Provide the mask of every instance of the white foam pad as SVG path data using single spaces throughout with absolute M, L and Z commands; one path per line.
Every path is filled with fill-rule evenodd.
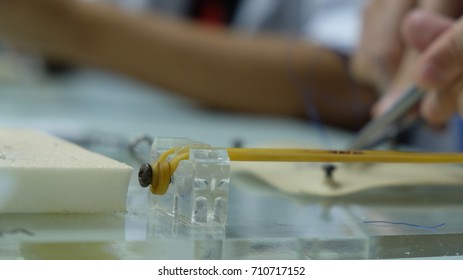
M 67 212 L 80 213 L 113 212 L 125 211 L 128 186 L 132 169 L 130 166 L 89 151 L 71 143 L 40 132 L 26 130 L 6 129 L 0 129 L 0 213 L 54 213 Z

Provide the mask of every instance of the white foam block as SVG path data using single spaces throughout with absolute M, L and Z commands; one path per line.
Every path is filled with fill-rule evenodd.
M 130 166 L 89 151 L 71 143 L 40 132 L 26 130 L 6 129 L 0 129 L 0 213 L 93 213 L 125 211 L 128 186 L 132 169 Z

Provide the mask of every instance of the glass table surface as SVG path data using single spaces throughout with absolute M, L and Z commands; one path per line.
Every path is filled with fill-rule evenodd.
M 92 74 L 43 85 L 1 86 L 0 90 L 4 99 L 0 106 L 0 126 L 10 126 L 43 129 L 97 152 L 134 166 L 134 171 L 129 187 L 126 213 L 104 214 L 0 214 L 0 259 L 380 259 L 403 258 L 458 258 L 463 252 L 463 219 L 457 214 L 463 212 L 463 188 L 456 187 L 434 186 L 417 188 L 405 187 L 372 190 L 337 198 L 288 195 L 271 187 L 254 177 L 242 174 L 232 174 L 229 196 L 228 220 L 223 231 L 188 227 L 152 210 L 149 191 L 139 187 L 136 175 L 139 163 L 130 156 L 127 148 L 132 138 L 139 133 L 147 133 L 153 136 L 184 136 L 200 140 L 208 140 L 212 145 L 229 146 L 237 138 L 252 146 L 270 140 L 295 139 L 300 140 L 317 138 L 316 129 L 305 122 L 278 118 L 264 118 L 198 110 L 185 100 L 153 94 L 151 89 L 117 77 L 97 76 Z M 347 140 L 347 134 L 332 129 L 328 132 L 337 142 L 333 145 L 342 146 Z M 444 224 L 434 229 L 419 227 Z M 388 221 L 392 223 L 365 223 L 369 221 Z

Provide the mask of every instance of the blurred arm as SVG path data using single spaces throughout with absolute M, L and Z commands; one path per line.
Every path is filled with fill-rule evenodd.
M 304 116 L 306 111 L 299 89 L 290 74 L 290 68 L 309 85 L 316 94 L 312 99 L 323 121 L 329 124 L 350 128 L 358 128 L 369 118 L 369 107 L 375 99 L 370 89 L 359 85 L 353 86 L 342 61 L 331 52 L 305 42 L 292 42 L 288 39 L 271 36 L 252 37 L 219 28 L 210 28 L 191 23 L 174 20 L 151 14 L 141 15 L 129 14 L 112 7 L 76 1 L 52 0 L 29 1 L 25 0 L 0 0 L 0 34 L 33 49 L 37 49 L 49 55 L 79 64 L 90 64 L 125 73 L 150 83 L 199 100 L 208 106 L 247 112 Z M 292 56 L 288 60 L 289 50 Z

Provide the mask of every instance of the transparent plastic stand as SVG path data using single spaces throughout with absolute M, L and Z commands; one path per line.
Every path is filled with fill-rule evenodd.
M 153 210 L 172 217 L 174 224 L 182 224 L 192 228 L 223 229 L 227 220 L 228 200 L 228 195 L 230 179 L 230 161 L 226 150 L 213 148 L 209 145 L 186 138 L 156 138 L 153 142 L 151 149 L 151 154 L 155 162 L 164 152 L 172 148 L 176 148 L 176 152 L 170 155 L 168 160 L 175 156 L 182 148 L 189 147 L 189 159 L 181 161 L 173 175 L 166 194 L 162 195 L 151 195 L 150 202 Z

